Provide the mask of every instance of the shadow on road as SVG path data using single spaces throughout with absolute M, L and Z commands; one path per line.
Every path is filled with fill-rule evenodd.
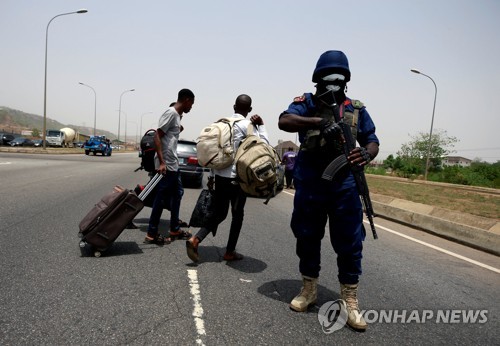
M 256 273 L 264 271 L 267 267 L 266 263 L 260 260 L 247 256 L 243 253 L 244 259 L 237 261 L 224 261 L 223 258 L 225 251 L 225 247 L 210 246 L 206 246 L 200 245 L 198 249 L 200 260 L 198 263 L 198 265 L 205 263 L 215 263 L 226 262 L 226 265 L 236 270 L 246 273 Z M 196 264 L 189 263 L 188 266 L 196 266 Z
M 101 256 L 110 257 L 127 255 L 131 255 L 142 254 L 143 251 L 136 242 L 123 242 L 117 241 L 112 244 L 106 251 L 102 252 Z M 81 249 L 81 253 L 82 257 L 94 257 L 94 250 L 91 246 L 87 245 L 85 248 Z
M 298 280 L 286 280 L 282 279 L 265 283 L 258 288 L 259 293 L 269 298 L 280 301 L 288 305 L 300 291 L 302 287 L 302 281 Z M 332 291 L 324 286 L 318 285 L 318 291 L 317 302 L 315 306 L 309 308 L 309 311 L 314 312 L 318 312 L 320 307 L 325 303 L 329 301 L 334 301 L 341 298 L 338 292 Z

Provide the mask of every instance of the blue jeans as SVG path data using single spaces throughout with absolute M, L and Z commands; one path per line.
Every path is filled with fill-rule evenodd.
M 171 203 L 170 210 L 171 214 L 170 225 L 170 230 L 175 231 L 179 229 L 179 215 L 180 205 L 183 193 L 184 193 L 180 179 L 180 173 L 177 171 L 167 171 L 163 178 L 162 178 L 158 184 L 158 191 L 155 200 L 154 200 L 151 214 L 149 222 L 148 233 L 149 236 L 154 237 L 158 234 L 158 227 L 164 207 L 164 200 L 170 199 Z

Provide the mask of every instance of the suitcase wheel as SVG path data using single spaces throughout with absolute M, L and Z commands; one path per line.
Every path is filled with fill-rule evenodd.
M 83 257 L 87 256 L 87 251 L 88 251 L 87 247 L 87 243 L 83 240 L 82 239 L 79 243 L 79 247 L 81 256 Z
M 98 258 L 99 257 L 101 256 L 101 252 L 96 250 L 95 252 L 94 250 L 94 257 Z

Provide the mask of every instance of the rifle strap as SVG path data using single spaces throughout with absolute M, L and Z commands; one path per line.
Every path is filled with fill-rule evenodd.
M 343 119 L 344 123 L 348 125 L 351 129 L 354 141 L 356 141 L 357 135 L 358 124 L 359 114 L 360 110 L 364 107 L 364 105 L 361 101 L 357 100 L 351 100 L 350 103 L 352 104 L 354 108 L 354 112 L 344 112 L 343 117 Z

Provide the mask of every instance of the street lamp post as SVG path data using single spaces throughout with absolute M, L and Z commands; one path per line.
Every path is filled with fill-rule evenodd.
M 416 69 L 411 69 L 411 72 L 418 74 L 420 74 L 430 79 L 433 83 L 435 88 L 435 92 L 433 108 L 432 114 L 431 125 L 430 130 L 428 147 L 427 154 L 425 169 L 424 180 L 427 181 L 428 169 L 429 165 L 430 155 L 432 143 L 432 135 L 434 118 L 436 101 L 437 95 L 437 87 L 435 81 L 429 76 L 423 73 Z
M 120 96 L 119 111 L 118 131 L 118 150 L 120 147 L 120 129 L 121 111 L 121 103 L 123 94 L 127 93 L 125 92 L 131 92 L 136 90 L 134 89 L 130 89 L 122 92 Z
M 124 146 L 126 152 L 127 149 L 127 130 L 128 116 L 126 112 L 125 114 L 125 131 Z
M 45 64 L 44 87 L 44 99 L 43 122 L 43 132 L 42 143 L 43 149 L 46 149 L 46 109 L 47 87 L 47 64 L 48 32 L 49 26 L 52 21 L 56 18 L 61 16 L 73 14 L 79 14 L 86 13 L 89 11 L 85 9 L 80 9 L 80 10 L 72 12 L 59 14 L 53 17 L 48 23 L 46 29 L 46 34 L 45 57 Z
M 94 93 L 95 98 L 94 109 L 94 122 L 93 135 L 96 136 L 96 92 L 93 87 L 90 86 L 81 82 L 79 82 L 79 84 L 90 88 Z
M 140 132 L 142 136 L 143 131 L 142 124 L 142 120 L 144 115 L 154 113 L 151 111 L 144 113 L 141 115 L 140 128 Z

